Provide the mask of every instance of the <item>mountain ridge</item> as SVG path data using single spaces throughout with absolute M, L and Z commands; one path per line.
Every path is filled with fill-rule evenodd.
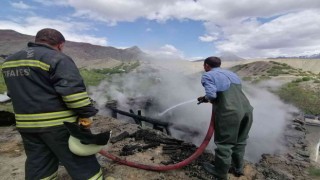
M 267 58 L 270 59 L 320 59 L 320 53 L 316 54 L 307 55 L 299 56 L 279 56 L 275 58 Z
M 117 61 L 120 63 L 140 60 L 146 55 L 138 46 L 134 46 L 124 49 L 120 49 L 110 46 L 105 46 L 95 45 L 88 43 L 84 42 L 80 42 L 66 41 L 64 50 L 63 52 L 67 55 L 71 57 L 75 62 L 79 68 L 88 66 L 92 60 L 98 60 L 102 62 Z M 26 47 L 28 42 L 34 41 L 34 36 L 27 35 L 19 33 L 13 30 L 0 30 L 0 54 L 3 59 L 8 55 L 16 52 Z

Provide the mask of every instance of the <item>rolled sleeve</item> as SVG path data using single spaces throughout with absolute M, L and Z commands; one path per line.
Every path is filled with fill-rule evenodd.
M 205 96 L 210 100 L 214 100 L 217 96 L 216 91 L 217 93 L 217 89 L 216 84 L 213 78 L 211 78 L 208 74 L 204 74 L 202 77 L 201 81 L 203 88 L 204 86 L 205 92 Z

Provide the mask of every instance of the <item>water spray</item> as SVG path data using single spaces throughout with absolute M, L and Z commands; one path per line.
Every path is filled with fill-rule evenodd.
M 163 116 L 165 114 L 169 111 L 179 106 L 193 102 L 197 101 L 195 100 L 197 99 L 191 99 L 193 100 L 189 100 L 178 104 L 173 106 L 158 114 L 159 116 Z
M 178 169 L 183 167 L 189 164 L 203 153 L 210 141 L 214 132 L 215 111 L 212 111 L 210 124 L 206 135 L 202 143 L 196 151 L 189 157 L 183 161 L 180 162 L 175 164 L 163 166 L 155 166 L 142 164 L 125 160 L 113 155 L 108 152 L 102 149 L 99 153 L 104 156 L 121 164 L 137 168 L 146 170 L 159 171 L 164 171 Z M 186 101 L 188 102 L 181 103 L 178 105 L 189 103 L 189 101 Z M 163 113 L 167 113 L 167 110 L 163 112 Z M 190 100 L 190 101 L 191 102 L 195 100 Z M 175 107 L 173 106 L 171 109 Z

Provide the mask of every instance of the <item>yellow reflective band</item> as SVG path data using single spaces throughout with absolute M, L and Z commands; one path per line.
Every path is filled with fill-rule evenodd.
M 77 116 L 72 116 L 74 117 L 65 118 L 57 120 L 40 121 L 30 122 L 22 122 L 16 121 L 16 127 L 19 128 L 33 128 L 48 127 L 62 125 L 64 121 L 69 122 L 76 122 L 77 118 Z
M 70 110 L 67 110 L 65 111 L 54 112 L 46 113 L 28 114 L 15 114 L 16 121 L 17 120 L 41 120 L 46 119 L 63 118 L 69 116 L 75 115 L 75 112 L 74 112 Z
M 70 108 L 77 108 L 89 105 L 91 103 L 89 98 L 79 101 L 70 103 L 66 103 L 67 107 Z
M 53 180 L 57 179 L 58 172 L 56 170 L 56 172 L 49 176 L 45 178 L 41 179 L 42 180 Z
M 89 97 L 88 96 L 87 92 L 80 92 L 82 93 L 78 93 L 70 95 L 64 96 L 62 97 L 65 102 L 67 102 L 79 100 L 85 98 Z
M 102 174 L 102 170 L 100 169 L 98 173 L 92 177 L 87 180 L 102 180 L 103 178 Z
M 48 71 L 49 71 L 50 67 L 51 66 L 38 60 L 17 60 L 15 61 L 8 61 L 3 63 L 2 67 L 3 69 L 5 68 L 20 67 L 24 66 L 37 67 L 43 70 Z

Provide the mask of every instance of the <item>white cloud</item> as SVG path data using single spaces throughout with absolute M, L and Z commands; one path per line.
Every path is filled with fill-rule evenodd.
M 212 42 L 218 39 L 217 37 L 205 34 L 204 36 L 199 36 L 199 40 L 205 42 Z
M 149 0 L 137 0 L 133 1 L 127 0 L 93 0 L 89 3 L 85 0 L 70 0 L 68 4 L 76 9 L 77 15 L 91 18 L 95 20 L 102 20 L 111 22 L 124 21 L 133 21 L 139 18 L 145 18 L 154 20 L 163 21 L 170 19 L 189 19 L 207 21 L 215 21 L 221 25 L 225 24 L 229 24 L 229 20 L 242 20 L 251 17 L 268 17 L 288 12 L 292 12 L 309 8 L 310 9 L 320 8 L 320 1 L 314 0 L 297 1 L 287 0 L 280 1 L 276 0 L 258 0 L 254 1 L 248 0 L 239 1 L 229 0 L 203 0 L 195 2 L 191 0 L 190 1 L 182 0 L 171 0 L 153 1 L 151 4 Z
M 18 32 L 29 35 L 33 35 L 34 36 L 40 29 L 47 28 L 51 28 L 59 30 L 65 37 L 67 40 L 79 42 L 85 42 L 93 44 L 102 45 L 107 45 L 107 39 L 105 38 L 96 37 L 92 35 L 89 35 L 85 33 L 86 30 L 90 30 L 91 27 L 87 24 L 76 22 L 70 21 L 56 20 L 38 17 L 32 16 L 34 17 L 27 17 L 24 19 L 13 19 L 10 21 L 6 21 L 0 20 L 0 29 L 12 29 Z
M 33 1 L 41 4 L 45 6 L 68 6 L 69 2 L 68 4 L 68 1 L 64 0 L 53 0 L 55 1 L 49 0 L 33 0 Z
M 214 42 L 217 46 L 219 50 L 233 52 L 245 57 L 260 56 L 273 56 L 296 53 L 302 54 L 308 51 L 313 51 L 319 48 L 318 36 L 315 32 L 318 26 L 320 7 L 320 1 L 316 0 L 308 0 L 300 1 L 284 0 L 280 1 L 276 0 L 244 0 L 240 1 L 228 0 L 203 0 L 199 1 L 173 0 L 153 1 L 151 4 L 149 0 L 138 0 L 134 1 L 124 0 L 97 0 L 88 2 L 84 0 L 70 0 L 68 4 L 76 10 L 75 16 L 78 16 L 106 22 L 110 25 L 115 25 L 120 21 L 132 22 L 141 18 L 163 22 L 170 19 L 175 19 L 182 20 L 189 19 L 199 21 L 203 21 L 206 28 L 206 32 L 198 38 L 202 41 L 209 42 Z M 257 18 L 271 19 L 265 21 Z M 299 25 L 300 21 L 303 24 Z M 217 39 L 221 41 L 216 42 Z
M 163 46 L 162 45 L 161 49 L 168 52 L 177 52 L 178 51 L 173 45 L 167 44 Z
M 70 39 L 80 41 L 87 40 L 102 45 L 106 44 L 106 39 L 96 37 L 89 35 L 85 35 L 85 30 L 73 25 L 72 18 L 83 18 L 87 20 L 105 22 L 110 26 L 115 26 L 119 22 L 133 22 L 139 19 L 143 19 L 154 20 L 160 22 L 164 22 L 171 19 L 175 19 L 183 21 L 188 19 L 203 22 L 206 31 L 201 35 L 197 35 L 200 41 L 212 43 L 217 50 L 223 52 L 225 51 L 232 52 L 243 57 L 262 57 L 301 54 L 305 54 L 309 52 L 319 52 L 319 44 L 320 39 L 317 30 L 319 29 L 320 9 L 320 0 L 314 0 L 295 1 L 289 0 L 255 0 L 257 1 L 247 0 L 238 1 L 230 0 L 203 0 L 199 1 L 185 0 L 164 0 L 160 1 L 140 0 L 131 1 L 129 0 L 93 0 L 89 2 L 85 0 L 58 0 L 54 1 L 46 0 L 32 0 L 46 6 L 67 6 L 75 9 L 72 17 L 62 27 L 61 23 L 56 22 L 53 24 L 63 29 L 65 25 Z M 25 25 L 32 25 L 37 28 L 44 23 L 44 26 L 50 26 L 51 19 L 38 24 L 26 21 L 16 25 L 20 28 L 30 29 L 32 28 Z M 10 3 L 17 8 L 31 8 L 22 1 Z M 149 33 L 152 29 L 147 28 L 145 31 Z M 76 28 L 76 32 L 71 30 L 70 23 L 72 28 Z
M 144 49 L 144 53 L 145 52 L 155 57 L 155 59 L 165 60 L 166 59 L 176 59 L 176 60 L 180 59 L 185 59 L 184 53 L 180 50 L 178 49 L 174 46 L 169 44 L 166 44 L 161 47 L 157 49 Z
M 260 25 L 255 18 L 241 25 L 245 28 L 241 31 L 235 30 L 237 25 L 225 27 L 224 31 L 229 39 L 219 42 L 216 47 L 221 51 L 230 51 L 242 56 L 252 57 L 256 56 L 267 57 L 272 57 L 284 55 L 302 55 L 312 51 L 314 52 L 320 49 L 320 35 L 318 32 L 320 24 L 315 22 L 320 21 L 320 12 L 315 10 L 308 10 L 295 13 L 291 13 L 281 16 L 274 20 Z
M 18 9 L 31 9 L 32 7 L 26 4 L 22 1 L 18 1 L 20 2 L 10 2 L 11 6 Z

